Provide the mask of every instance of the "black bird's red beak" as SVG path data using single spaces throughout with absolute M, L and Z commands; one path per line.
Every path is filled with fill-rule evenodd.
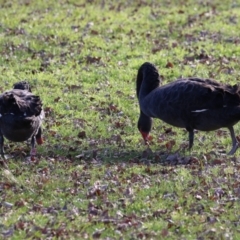
M 149 136 L 150 138 L 149 132 L 145 132 L 141 131 L 140 132 L 143 138 L 146 145 L 149 145 L 149 142 L 148 141 L 150 140 Z

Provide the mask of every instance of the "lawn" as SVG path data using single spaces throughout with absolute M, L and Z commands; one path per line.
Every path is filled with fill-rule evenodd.
M 159 120 L 155 120 L 149 149 L 144 145 L 137 128 L 139 109 L 135 87 L 137 69 L 146 61 L 152 62 L 157 66 L 165 84 L 181 77 L 196 76 L 204 78 L 213 78 L 223 83 L 236 84 L 240 79 L 240 1 L 220 0 L 207 1 L 145 0 L 128 1 L 92 0 L 85 1 L 79 0 L 40 1 L 34 0 L 0 0 L 0 88 L 1 92 L 12 88 L 13 84 L 21 80 L 26 80 L 31 84 L 33 92 L 42 98 L 46 116 L 43 126 L 45 143 L 39 147 L 36 159 L 32 161 L 26 160 L 30 150 L 29 144 L 5 141 L 5 152 L 12 156 L 7 161 L 7 167 L 1 160 L 0 191 L 0 238 L 7 239 L 199 239 L 240 239 L 240 233 L 240 164 L 239 151 L 233 156 L 225 155 L 231 149 L 231 140 L 229 132 L 225 129 L 212 132 L 197 132 L 193 148 L 190 153 L 186 148 L 188 135 L 186 130 L 172 127 Z M 240 128 L 238 123 L 235 127 L 236 134 L 240 140 Z

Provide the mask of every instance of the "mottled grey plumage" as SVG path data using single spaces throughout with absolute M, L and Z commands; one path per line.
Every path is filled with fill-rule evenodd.
M 44 116 L 44 112 L 42 108 L 42 103 L 39 96 L 33 95 L 31 92 L 30 86 L 27 82 L 23 81 L 15 84 L 13 89 L 5 92 L 0 95 L 0 152 L 2 157 L 4 158 L 4 152 L 3 148 L 4 140 L 3 136 L 12 141 L 17 142 L 25 141 L 31 138 L 31 154 L 32 158 L 36 153 L 35 145 L 36 140 L 38 144 L 42 144 L 43 142 L 41 134 L 42 132 L 41 126 Z
M 240 119 L 240 87 L 237 85 L 232 86 L 218 83 L 214 80 L 209 79 L 191 78 L 179 79 L 168 84 L 160 86 L 161 80 L 158 72 L 156 68 L 153 64 L 146 62 L 139 68 L 137 78 L 137 95 L 140 107 L 140 116 L 138 122 L 138 128 L 146 141 L 152 126 L 152 118 L 158 118 L 174 126 L 182 128 L 186 128 L 189 133 L 189 148 L 191 148 L 193 144 L 194 134 L 193 130 L 195 129 L 205 131 L 210 131 L 225 127 L 229 129 L 232 140 L 232 148 L 229 154 L 234 154 L 238 146 L 233 127 Z

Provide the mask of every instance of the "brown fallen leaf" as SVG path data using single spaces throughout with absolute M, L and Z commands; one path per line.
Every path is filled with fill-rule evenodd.
M 166 209 L 158 209 L 158 210 L 153 212 L 152 216 L 155 217 L 160 217 L 168 212 L 167 211 Z
M 173 63 L 169 62 L 166 64 L 166 68 L 173 68 L 174 67 Z
M 104 227 L 103 229 L 99 229 L 92 234 L 92 237 L 95 239 L 99 239 L 100 238 L 102 233 L 105 229 Z
M 224 163 L 224 161 L 219 159 L 215 159 L 211 162 L 215 165 L 219 165 L 223 163 Z
M 170 141 L 165 144 L 165 145 L 168 151 L 169 150 L 170 151 L 175 144 L 176 143 L 175 140 L 170 140 Z
M 99 32 L 95 30 L 91 30 L 90 33 L 90 34 L 95 35 L 99 35 Z
M 102 57 L 95 57 L 87 56 L 86 59 L 87 64 L 98 63 L 100 62 L 101 58 Z
M 86 138 L 86 132 L 84 131 L 82 131 L 78 133 L 78 137 L 82 139 L 85 138 Z
M 162 229 L 161 234 L 162 237 L 166 237 L 168 234 L 169 233 L 167 229 Z

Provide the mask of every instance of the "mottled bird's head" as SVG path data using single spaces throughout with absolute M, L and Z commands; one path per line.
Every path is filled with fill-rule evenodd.
M 18 82 L 13 85 L 13 89 L 27 90 L 27 91 L 31 92 L 31 89 L 29 83 L 25 81 L 22 81 Z

